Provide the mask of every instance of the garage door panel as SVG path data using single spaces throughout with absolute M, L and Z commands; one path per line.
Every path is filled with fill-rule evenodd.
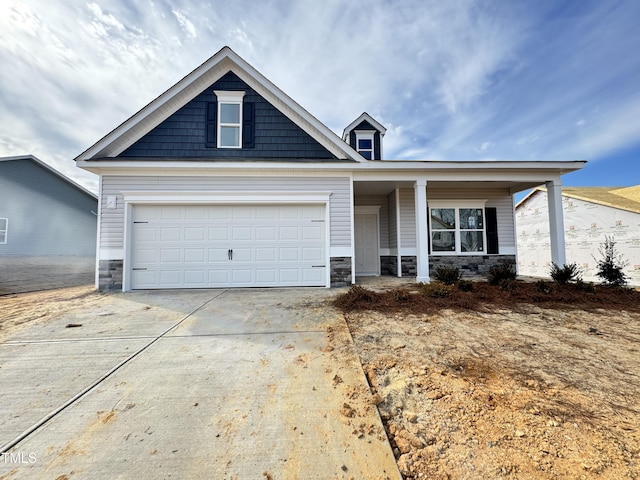
M 181 227 L 162 227 L 160 230 L 160 241 L 162 242 L 181 241 Z
M 301 248 L 302 254 L 302 260 L 306 262 L 324 262 L 324 253 L 323 249 L 315 247 L 317 248 Z
M 278 229 L 278 239 L 282 241 L 297 241 L 300 239 L 299 230 L 298 226 L 285 226 Z
M 302 232 L 301 235 L 302 240 L 311 240 L 319 238 L 322 232 L 323 228 L 319 225 L 315 224 L 317 225 L 305 226 L 301 227 Z
M 219 226 L 215 227 L 208 227 L 208 241 L 226 241 L 230 240 L 229 235 L 229 228 L 225 226 Z
M 208 269 L 208 284 L 211 286 L 229 286 L 231 283 L 231 278 L 230 271 L 225 269 Z
M 255 274 L 256 282 L 265 285 L 277 285 L 278 283 L 275 269 L 256 269 Z
M 150 205 L 145 206 L 137 205 L 133 209 L 131 268 L 131 288 L 196 288 L 242 286 L 293 286 L 298 285 L 325 286 L 326 274 L 324 206 L 306 205 L 200 205 L 196 206 Z
M 294 261 L 296 262 L 300 260 L 300 249 L 296 247 L 280 247 L 278 250 L 278 257 L 280 261 Z
M 262 262 L 274 262 L 276 259 L 276 249 L 273 247 L 267 247 L 261 248 L 259 247 L 255 249 L 255 262 L 259 263 Z
M 184 259 L 185 263 L 204 263 L 206 256 L 206 249 L 202 248 L 189 248 L 184 250 Z
M 185 231 L 185 241 L 205 241 L 205 229 L 202 227 L 186 227 L 184 231 Z
M 173 263 L 183 263 L 183 249 L 174 248 L 172 249 L 162 249 L 160 252 L 160 262 L 164 264 Z
M 276 240 L 276 228 L 273 226 L 257 226 L 255 229 L 255 237 L 256 241 L 272 241 Z
M 162 206 L 160 218 L 163 220 L 178 220 L 182 219 L 185 212 L 183 207 L 177 206 Z
M 225 248 L 209 248 L 208 251 L 208 261 L 212 263 L 218 263 L 229 262 L 229 249 Z
M 158 232 L 157 228 L 153 227 L 139 226 L 137 229 L 139 241 L 144 242 L 154 242 L 158 240 Z
M 184 282 L 186 286 L 194 287 L 201 286 L 206 286 L 207 282 L 205 281 L 207 276 L 205 270 L 188 270 L 190 271 L 185 271 L 184 276 Z
M 254 227 L 250 226 L 232 226 L 231 229 L 231 240 L 234 242 L 250 241 L 254 239 L 253 238 Z
M 151 249 L 141 248 L 136 251 L 136 261 L 138 266 L 159 263 L 159 256 L 160 252 L 156 249 Z
M 182 276 L 182 271 L 178 270 L 161 270 L 159 273 L 159 282 L 161 287 L 172 288 L 178 285 L 182 285 L 183 281 Z

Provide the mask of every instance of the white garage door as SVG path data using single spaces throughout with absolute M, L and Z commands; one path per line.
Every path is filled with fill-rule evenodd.
M 200 206 L 154 205 L 136 205 L 133 209 L 130 274 L 132 289 L 273 286 L 326 286 L 324 205 L 204 205 Z

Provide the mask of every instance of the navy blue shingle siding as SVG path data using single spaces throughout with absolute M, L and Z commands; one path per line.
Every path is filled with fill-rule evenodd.
M 289 159 L 336 159 L 336 157 L 253 90 L 233 73 L 229 72 L 183 107 L 122 153 L 119 157 L 188 158 L 266 158 Z M 253 102 L 255 111 L 255 132 L 253 148 L 229 149 L 219 149 L 206 146 L 206 116 L 208 103 L 217 101 L 214 90 L 245 91 L 244 102 Z

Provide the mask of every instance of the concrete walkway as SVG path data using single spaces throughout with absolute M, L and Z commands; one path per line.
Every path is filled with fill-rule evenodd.
M 0 443 L 13 446 L 0 459 L 0 478 L 194 479 L 400 479 L 398 471 L 343 318 L 327 304 L 334 292 L 321 289 L 240 289 L 234 290 L 165 291 L 104 295 L 96 293 L 83 308 L 72 310 L 57 319 L 24 329 L 0 346 Z

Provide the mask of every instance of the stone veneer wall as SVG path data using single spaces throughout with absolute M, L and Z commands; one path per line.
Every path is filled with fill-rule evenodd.
M 463 277 L 477 277 L 486 278 L 489 270 L 492 266 L 511 263 L 515 264 L 516 260 L 515 255 L 475 255 L 471 256 L 429 256 L 429 274 L 432 279 L 438 266 L 444 265 L 458 267 Z
M 402 277 L 415 277 L 417 274 L 417 256 L 402 256 L 401 259 Z
M 330 268 L 331 270 L 330 275 L 331 287 L 347 286 L 352 284 L 351 261 L 351 257 L 331 257 L 330 262 Z
M 380 256 L 380 263 L 381 275 L 387 275 L 396 276 L 398 272 L 397 265 L 397 256 Z
M 108 291 L 122 290 L 123 268 L 123 260 L 99 260 L 99 290 Z

